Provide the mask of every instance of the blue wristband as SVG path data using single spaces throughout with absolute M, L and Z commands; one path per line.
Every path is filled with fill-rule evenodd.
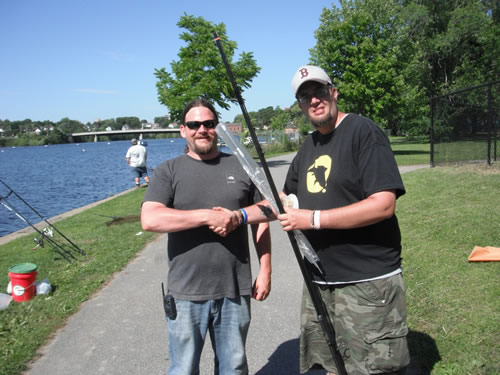
M 244 210 L 246 209 L 240 208 L 240 210 L 243 216 L 243 219 L 242 224 L 246 224 L 247 222 L 248 216 L 246 211 Z

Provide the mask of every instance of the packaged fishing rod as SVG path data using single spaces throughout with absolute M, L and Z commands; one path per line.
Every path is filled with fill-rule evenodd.
M 224 123 L 219 123 L 215 129 L 219 137 L 221 137 L 229 148 L 233 151 L 233 153 L 238 159 L 243 168 L 254 184 L 262 194 L 266 200 L 270 203 L 276 212 L 280 212 L 268 181 L 266 180 L 265 173 L 261 167 L 259 167 L 252 157 L 248 153 L 238 140 L 232 135 L 230 131 Z M 308 260 L 310 264 L 314 265 L 320 274 L 324 274 L 319 258 L 304 234 L 298 230 L 294 230 L 293 233 L 299 249 L 304 257 Z M 282 198 L 280 200 L 283 205 Z
M 309 261 L 305 261 L 300 250 L 296 236 L 295 231 L 287 233 L 300 269 L 303 276 L 306 287 L 310 295 L 319 321 L 323 331 L 325 340 L 330 350 L 339 375 L 347 375 L 343 359 L 338 349 L 335 337 L 335 332 L 327 311 L 326 307 L 319 291 L 318 285 L 313 282 L 312 271 L 313 266 Z M 219 51 L 241 110 L 260 160 L 262 168 L 272 194 L 274 201 L 278 208 L 278 212 L 282 213 L 286 212 L 280 199 L 270 172 L 254 128 L 252 124 L 238 86 L 235 79 L 221 43 L 218 33 L 214 33 L 214 40 Z M 315 250 L 310 248 L 311 252 Z

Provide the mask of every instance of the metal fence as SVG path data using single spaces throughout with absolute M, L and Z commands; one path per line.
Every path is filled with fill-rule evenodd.
M 483 162 L 487 162 L 489 166 L 493 161 L 497 161 L 497 142 L 500 135 L 500 81 L 495 81 L 436 97 L 432 97 L 430 101 L 431 153 L 431 166 L 438 164 Z

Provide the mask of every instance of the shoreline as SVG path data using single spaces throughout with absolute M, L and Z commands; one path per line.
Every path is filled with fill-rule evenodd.
M 137 188 L 131 188 L 122 192 L 98 201 L 68 211 L 47 219 L 51 224 L 74 215 L 92 207 L 96 206 L 109 200 L 127 193 L 136 189 Z M 30 225 L 24 228 L 17 231 L 4 236 L 0 237 L 0 246 L 7 243 L 22 236 L 36 232 Z M 415 170 L 430 167 L 428 164 L 421 164 L 417 165 L 405 166 L 400 166 L 399 169 L 401 174 Z M 47 225 L 43 220 L 33 225 L 39 230 L 43 229 Z
M 52 224 L 74 215 L 88 209 L 127 193 L 136 189 L 137 188 L 133 187 L 124 191 L 98 201 L 67 211 L 50 218 L 45 218 Z M 22 236 L 27 235 L 31 233 L 35 233 L 35 229 L 28 225 L 27 227 L 0 237 L 0 245 L 3 245 Z M 46 222 L 42 220 L 34 224 L 33 224 L 37 229 L 41 230 L 47 226 Z

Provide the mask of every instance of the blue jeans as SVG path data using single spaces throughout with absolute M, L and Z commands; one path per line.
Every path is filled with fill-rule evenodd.
M 226 298 L 204 301 L 192 301 L 176 300 L 177 318 L 173 320 L 167 318 L 169 335 L 169 351 L 170 363 L 168 375 L 180 375 L 199 374 L 199 362 L 207 331 L 209 332 L 215 357 L 214 362 L 215 374 L 221 375 L 248 374 L 248 368 L 245 349 L 245 345 L 250 321 L 250 296 L 243 296 L 232 299 Z

